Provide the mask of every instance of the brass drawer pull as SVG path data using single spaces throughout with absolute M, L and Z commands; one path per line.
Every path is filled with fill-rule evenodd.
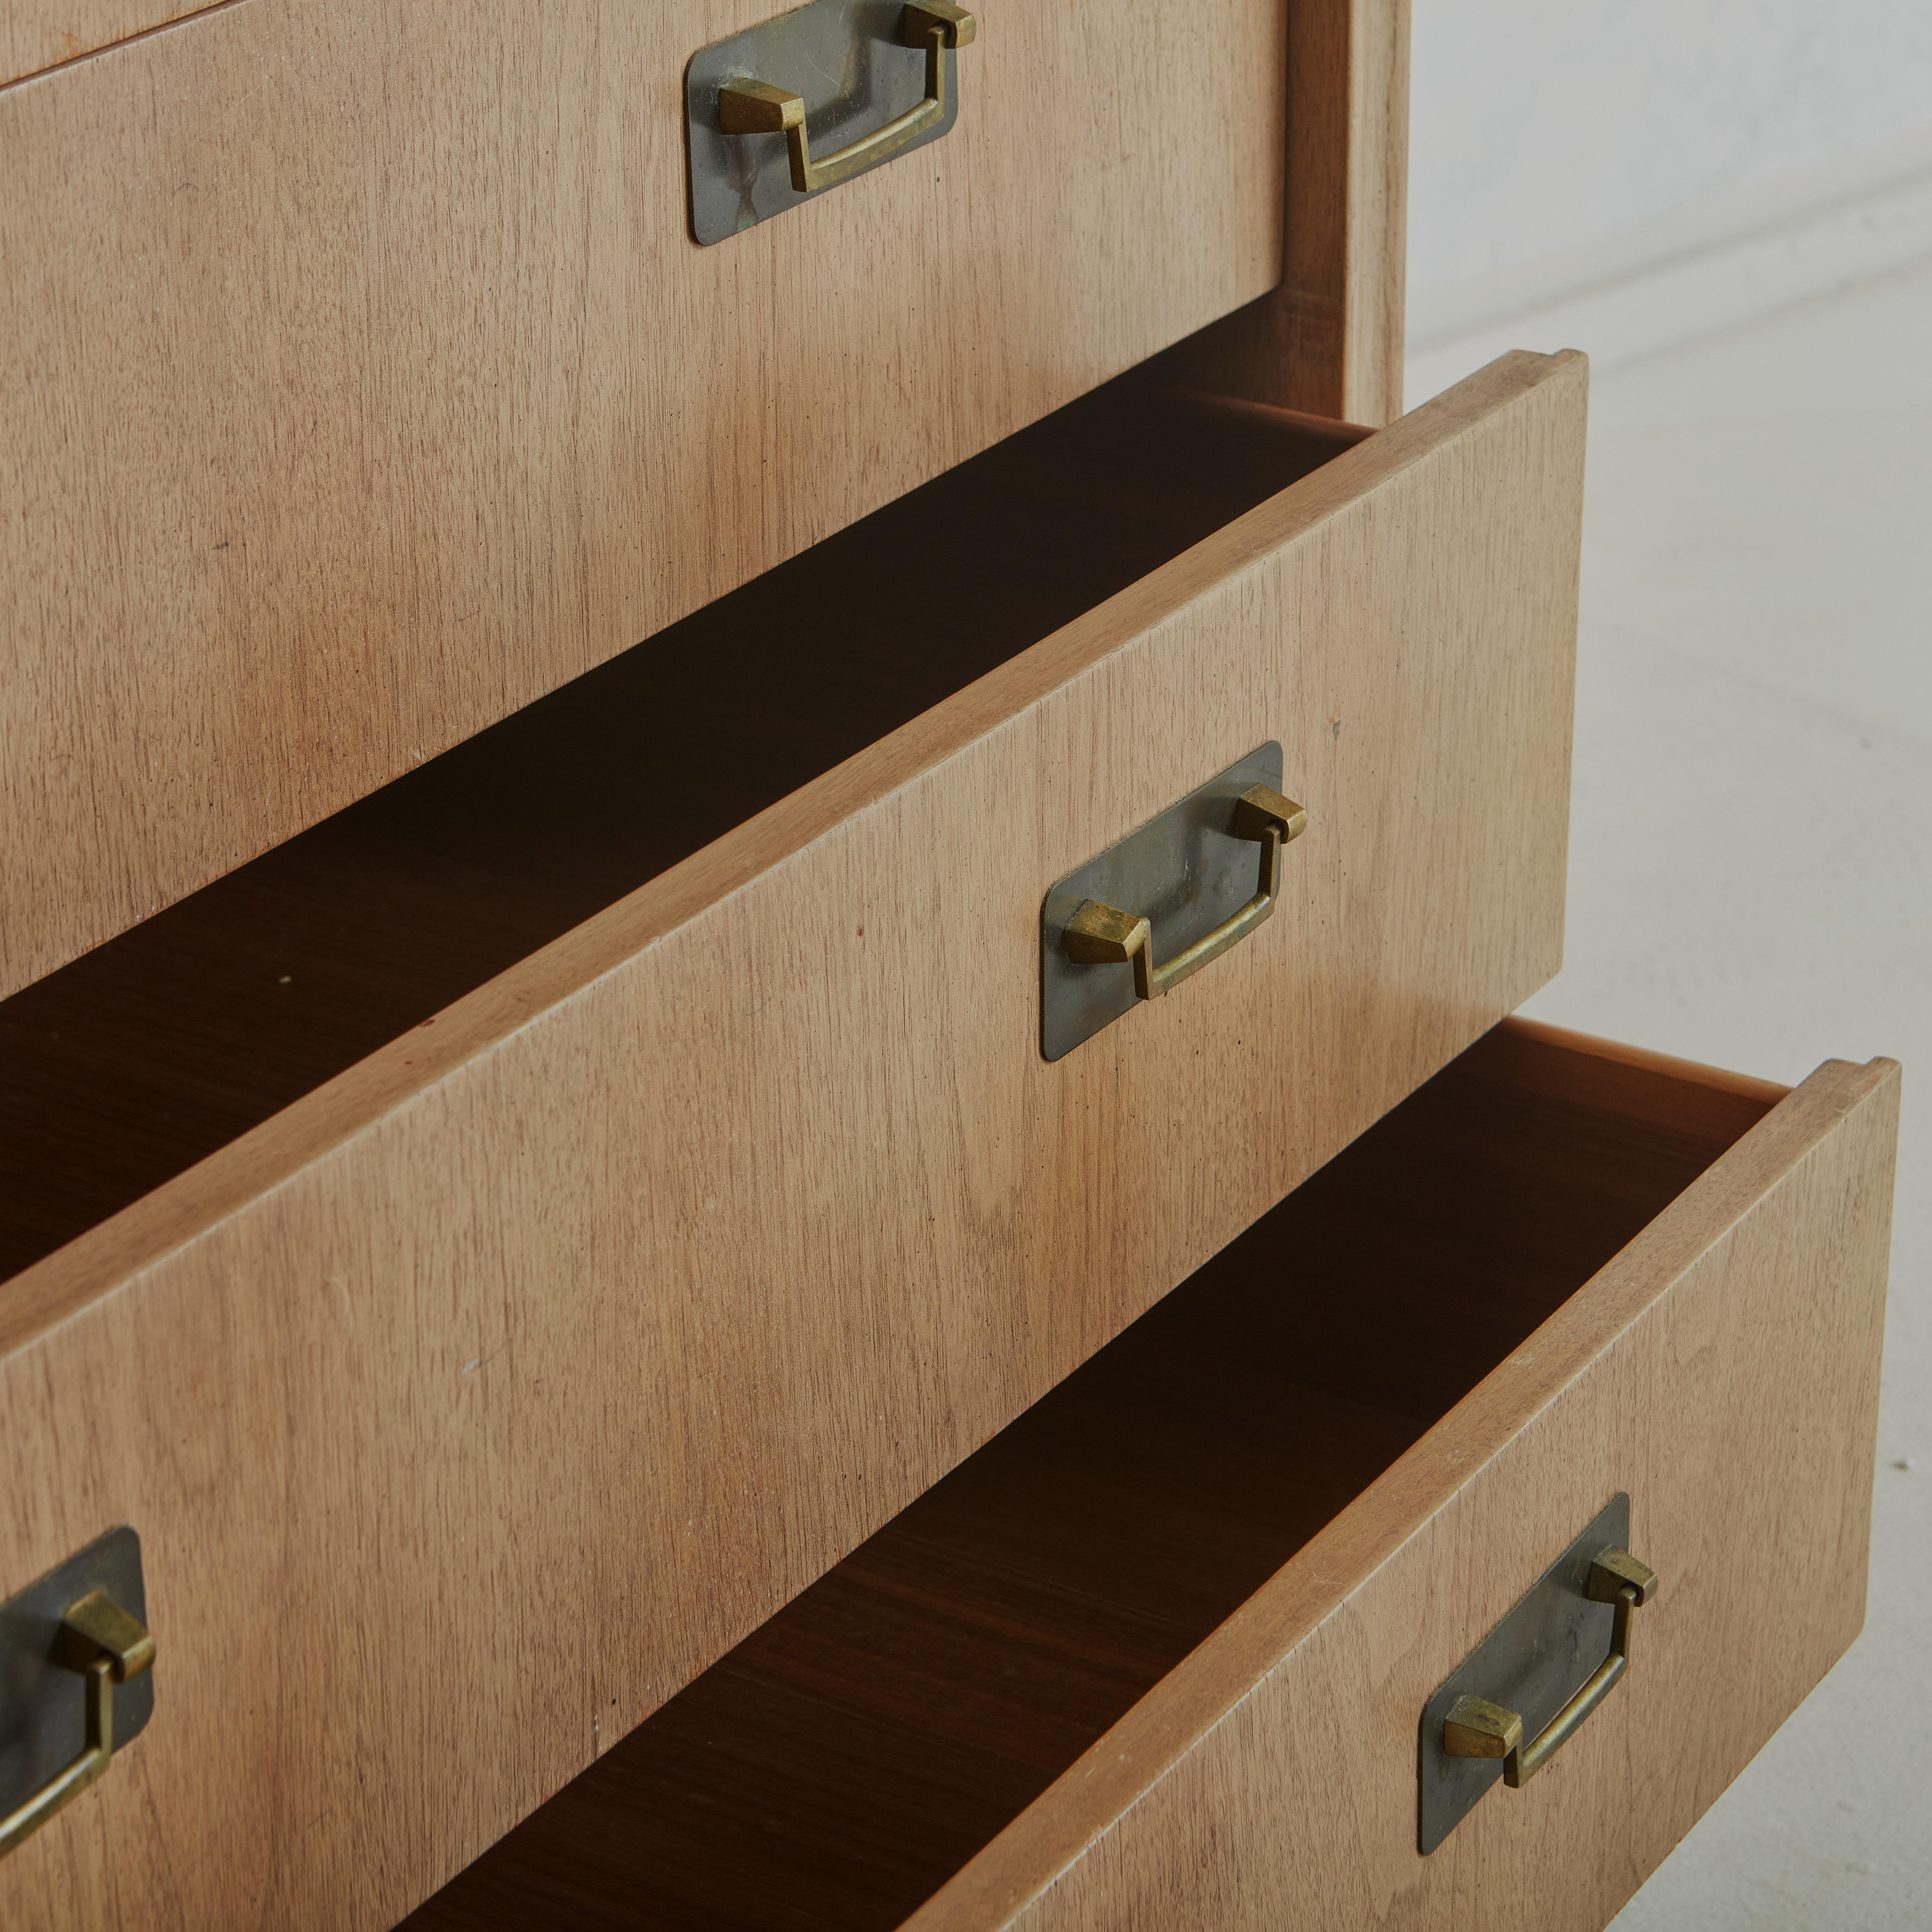
M 1443 1721 L 1442 1749 L 1450 1757 L 1503 1759 L 1504 1783 L 1520 1790 L 1548 1762 L 1606 1698 L 1628 1667 L 1630 1621 L 1635 1610 L 1652 1600 L 1658 1585 L 1656 1574 L 1620 1548 L 1601 1550 L 1591 1564 L 1586 1592 L 1590 1601 L 1613 1606 L 1613 1623 L 1609 1652 L 1604 1660 L 1532 1742 L 1524 1743 L 1520 1714 L 1478 1696 L 1460 1696 Z
M 976 34 L 974 14 L 947 0 L 920 0 L 905 7 L 899 26 L 902 44 L 926 52 L 925 98 L 914 108 L 844 148 L 817 162 L 810 155 L 803 98 L 781 87 L 754 79 L 732 80 L 718 90 L 718 116 L 724 133 L 732 136 L 783 133 L 787 139 L 793 188 L 800 194 L 811 194 L 844 182 L 892 157 L 944 118 L 946 109 L 944 52 L 970 44 Z
M 1156 963 L 1149 919 L 1091 899 L 1084 902 L 1066 926 L 1063 943 L 1066 958 L 1081 964 L 1132 962 L 1136 996 L 1142 1001 L 1156 998 L 1238 943 L 1272 914 L 1280 893 L 1281 848 L 1306 829 L 1305 808 L 1263 784 L 1246 789 L 1237 800 L 1231 830 L 1233 836 L 1262 844 L 1256 892 L 1238 911 L 1164 964 Z
M 0 1856 L 9 1852 L 107 1771 L 115 1748 L 112 1685 L 146 1672 L 154 1659 L 155 1642 L 145 1625 L 122 1608 L 106 1588 L 98 1588 L 68 1606 L 60 1622 L 60 1662 L 85 1678 L 84 1747 L 79 1756 L 0 1822 Z

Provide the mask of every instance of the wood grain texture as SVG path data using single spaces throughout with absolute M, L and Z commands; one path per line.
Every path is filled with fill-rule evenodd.
M 576 926 L 1273 496 L 1365 434 L 1293 420 L 1262 406 L 1171 395 L 1130 372 L 903 497 L 0 1003 L 0 1281 L 76 1237 Z
M 390 0 L 251 0 L 0 92 L 0 334 L 9 344 L 0 386 L 0 994 L 23 984 L 1259 293 L 1280 274 L 1285 0 L 1217 0 L 1216 32 L 1156 0 L 1119 0 L 1101 33 L 1082 8 L 993 6 L 960 62 L 961 120 L 946 140 L 711 249 L 687 237 L 681 75 L 692 51 L 768 15 L 771 0 L 680 0 L 538 8 Z
M 1324 416 L 1378 427 L 1394 420 L 1402 410 L 1410 0 L 1295 0 L 1290 10 L 1283 275 L 1276 286 L 1173 351 L 1171 365 L 1178 380 Z
M 1898 1084 L 1895 1063 L 1823 1066 L 1648 1227 L 906 1924 L 910 1932 L 990 1928 L 1474 1928 L 1594 1932 L 1620 1907 L 1842 1653 L 1862 1623 Z M 1428 1696 L 1618 1490 L 1631 1493 L 1634 1547 L 1663 1578 L 1627 1681 L 1526 1792 L 1493 1791 L 1430 1858 L 1415 1851 L 1415 1724 Z
M 232 4 L 234 0 L 0 0 L 0 86 L 184 18 L 214 4 Z
M 1383 1119 L 1058 1388 L 734 1650 L 412 1916 L 408 1932 L 502 1932 L 532 1925 L 690 1932 L 784 1926 L 789 1932 L 890 1932 L 1018 1813 L 1768 1111 L 1784 1089 L 1742 1094 L 1693 1071 L 1626 1068 L 1506 1022 Z
M 1559 958 L 1586 369 L 1580 359 L 1513 356 L 1366 442 L 686 862 L 9 1284 L 0 1298 L 0 1455 L 40 1474 L 0 1501 L 0 1587 L 35 1576 L 112 1522 L 140 1528 L 158 1638 L 158 1715 L 124 1770 L 0 1865 L 0 1912 L 26 1924 L 358 1928 L 390 1923 L 1095 1350 L 1545 979 Z M 1051 881 L 1271 736 L 1311 816 L 1275 916 L 1214 968 L 1052 1066 L 1036 1046 L 1037 909 Z

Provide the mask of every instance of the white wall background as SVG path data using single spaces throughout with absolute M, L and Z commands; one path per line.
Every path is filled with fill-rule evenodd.
M 1714 296 L 1724 320 L 1914 260 L 1932 234 L 1932 0 L 1634 0 L 1588 6 L 1540 0 L 1414 0 L 1409 260 L 1410 340 L 1419 358 L 1412 403 L 1487 359 L 1502 340 L 1492 328 L 1608 282 L 1638 282 L 1608 328 L 1598 315 L 1597 359 L 1641 352 L 1682 331 L 1675 310 L 1708 322 Z M 1702 257 L 1742 248 L 1750 259 L 1713 265 Z M 1466 337 L 1466 353 L 1442 352 Z
M 1932 5 L 1925 0 L 1619 0 L 1616 5 L 1550 4 L 1550 0 L 1414 0 L 1410 276 L 1424 292 L 1610 236 L 1714 194 L 1775 182 L 1932 125 Z
M 1932 1925 L 1932 1817 L 1926 1762 L 1932 1707 L 1932 0 L 1631 0 L 1589 8 L 1514 0 L 1415 0 L 1408 397 L 1419 401 L 1506 347 L 1583 347 L 1593 360 L 1566 964 L 1532 1015 L 1790 1082 L 1827 1056 L 1894 1055 L 1906 1068 L 1867 1627 L 1848 1654 L 1625 1910 L 1618 1932 L 1926 1932 Z

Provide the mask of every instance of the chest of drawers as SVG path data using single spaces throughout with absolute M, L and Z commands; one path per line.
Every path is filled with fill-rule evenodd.
M 1829 1066 L 1793 1092 L 1502 1022 L 1559 964 L 1586 369 L 1580 356 L 1514 355 L 1407 416 L 1399 412 L 1404 17 L 1381 0 L 987 10 L 951 60 L 960 114 L 946 136 L 706 248 L 686 229 L 683 63 L 761 16 L 735 4 L 548 11 L 245 0 L 172 21 L 101 20 L 100 48 L 0 88 L 0 148 L 29 193 L 4 212 L 12 366 L 0 421 L 7 567 L 0 1438 L 16 1480 L 0 1514 L 0 1589 L 12 1593 L 118 1523 L 141 1534 L 156 1714 L 93 1789 L 0 1861 L 9 1923 L 130 1927 L 592 1924 L 1600 1924 L 1849 1642 L 1860 1618 L 1896 1070 Z M 1058 1058 L 1041 1052 L 1042 900 L 1054 883 L 1262 746 L 1305 815 L 1264 922 L 1204 970 Z M 1417 1847 L 1417 1729 L 1437 1688 L 1614 1495 L 1663 1583 L 1624 1682 L 1532 1787 L 1491 1793 L 1438 1850 Z

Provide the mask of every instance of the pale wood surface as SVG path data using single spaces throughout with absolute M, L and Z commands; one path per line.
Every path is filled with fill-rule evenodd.
M 520 1932 L 538 1924 L 585 1932 L 693 1932 L 782 1926 L 787 1932 L 892 1932 L 1077 1759 L 1768 1112 L 1765 1096 L 1504 1023 L 1395 1108 L 1038 1403 L 736 1647 L 411 1916 L 407 1932 Z
M 388 1924 L 1024 1407 L 1550 975 L 1559 958 L 1585 385 L 1581 358 L 1513 356 L 1365 443 L 676 868 L 10 1283 L 0 1297 L 0 1456 L 38 1474 L 0 1502 L 0 1587 L 16 1587 L 114 1522 L 141 1529 L 160 1659 L 156 1722 L 98 1792 L 0 1865 L 0 1916 L 35 1924 L 362 1926 Z M 1050 881 L 1270 736 L 1310 816 L 1276 916 L 1214 968 L 1052 1066 L 1036 1047 L 1037 909 Z
M 1514 1016 L 1508 1024 L 1512 1034 L 1522 1038 L 1559 1043 L 1570 1052 L 1652 1071 L 1666 1072 L 1680 1081 L 1731 1093 L 1771 1104 L 1784 1098 L 1791 1090 L 1782 1084 L 1699 1064 L 1638 1046 L 1579 1034 L 1571 1030 Z
M 1132 371 L 886 506 L 0 1004 L 0 1280 L 48 1255 L 749 818 L 949 698 L 1306 476 L 1354 440 L 1249 403 L 1222 407 L 1165 390 Z
M 1898 1081 L 1895 1063 L 1827 1064 L 1783 1102 L 967 1868 L 908 1922 L 908 1932 L 992 1928 L 1496 1928 L 1558 1932 L 1604 1924 L 1841 1654 L 1862 1624 Z M 1431 1858 L 1415 1851 L 1415 1726 L 1427 1697 L 1618 1489 L 1631 1492 L 1634 1550 L 1660 1572 L 1660 1595 L 1642 1615 L 1626 1682 L 1526 1792 L 1493 1791 Z
M 0 86 L 193 14 L 223 0 L 0 0 Z
M 1177 350 L 1174 362 L 1182 379 L 1253 399 L 1377 427 L 1393 420 L 1402 410 L 1410 0 L 1296 0 L 1290 11 L 1284 268 L 1278 285 Z
M 0 994 L 10 991 L 1262 292 L 1280 272 L 1286 0 L 1216 0 L 1214 32 L 1159 0 L 1119 0 L 1101 32 L 1082 9 L 994 4 L 959 64 L 962 116 L 947 139 L 712 249 L 687 235 L 681 75 L 693 50 L 769 15 L 771 0 L 692 0 L 538 8 L 392 0 L 248 0 L 0 92 L 0 334 L 8 344 L 0 399 Z

